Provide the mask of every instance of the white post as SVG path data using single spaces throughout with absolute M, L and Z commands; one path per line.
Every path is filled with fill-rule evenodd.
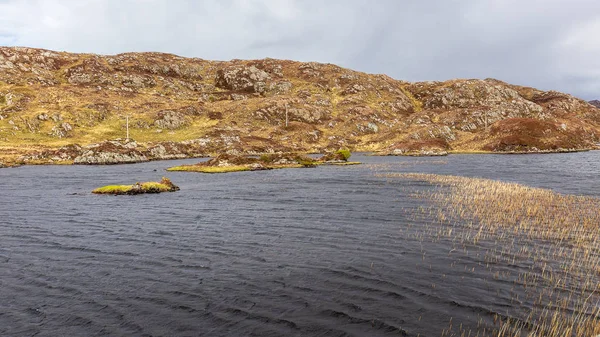
M 485 114 L 485 129 L 487 132 L 488 128 L 488 111 L 486 111 Z

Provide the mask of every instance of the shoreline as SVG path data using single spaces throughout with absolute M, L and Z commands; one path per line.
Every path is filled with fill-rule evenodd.
M 574 153 L 596 151 L 600 151 L 600 148 L 586 148 L 582 149 L 569 149 L 553 150 L 531 151 L 521 151 L 499 152 L 472 150 L 450 150 L 446 154 L 432 155 L 414 153 L 408 154 L 395 154 L 381 153 L 369 151 L 356 151 L 352 153 L 368 156 L 381 157 L 445 157 L 453 155 L 525 155 L 548 154 L 559 154 Z M 207 154 L 207 155 L 172 158 L 150 158 L 146 160 L 103 163 L 75 163 L 74 160 L 54 161 L 34 161 L 15 163 L 0 162 L 0 169 L 15 168 L 23 166 L 45 166 L 43 165 L 59 166 L 63 165 L 68 166 L 72 165 L 81 166 L 107 166 L 133 164 L 143 163 L 157 161 L 172 161 L 177 160 L 214 158 L 219 154 Z M 270 153 L 250 153 L 248 154 L 241 154 L 241 156 L 258 156 Z M 314 152 L 298 152 L 296 154 L 311 155 L 317 154 Z

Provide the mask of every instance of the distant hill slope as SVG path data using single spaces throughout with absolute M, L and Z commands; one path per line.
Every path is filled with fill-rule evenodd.
M 512 85 L 493 79 L 480 80 L 476 79 L 410 83 L 385 76 L 362 73 L 333 65 L 270 59 L 256 60 L 209 61 L 159 53 L 130 53 L 108 56 L 59 52 L 29 48 L 3 47 L 0 51 L 0 161 L 70 161 L 89 149 L 76 146 L 58 153 L 51 150 L 73 144 L 86 145 L 117 138 L 126 138 L 126 116 L 129 116 L 130 135 L 144 150 L 159 153 L 153 159 L 174 150 L 179 157 L 222 152 L 255 153 L 277 151 L 319 152 L 346 147 L 356 151 L 380 151 L 388 153 L 443 153 L 447 151 L 548 151 L 595 148 L 600 136 L 600 108 L 567 94 Z
M 593 101 L 589 101 L 589 103 L 598 108 L 600 108 L 600 100 L 591 100 Z

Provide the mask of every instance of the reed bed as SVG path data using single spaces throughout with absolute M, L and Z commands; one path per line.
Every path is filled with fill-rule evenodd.
M 485 179 L 418 173 L 380 173 L 375 176 L 393 179 L 405 179 L 427 183 L 438 188 L 420 190 L 412 193 L 413 197 L 426 200 L 429 206 L 419 208 L 420 217 L 431 222 L 413 233 L 419 240 L 446 241 L 451 242 L 453 249 L 482 252 L 485 266 L 495 280 L 513 282 L 512 300 L 513 314 L 494 317 L 495 326 L 492 331 L 482 323 L 482 330 L 475 331 L 449 328 L 442 336 L 559 337 L 571 336 L 584 337 L 593 337 L 600 334 L 600 243 L 598 237 L 600 225 L 600 199 L 591 197 L 560 194 L 547 189 L 530 187 L 518 184 Z

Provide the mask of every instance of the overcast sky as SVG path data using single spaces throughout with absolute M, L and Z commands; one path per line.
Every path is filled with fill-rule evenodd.
M 411 81 L 459 78 L 497 78 L 511 83 L 567 92 L 585 99 L 600 98 L 600 0 L 244 0 L 187 1 L 183 0 L 0 0 L 0 45 L 36 47 L 57 50 L 111 54 L 132 51 L 157 51 L 215 60 L 273 58 L 326 62 L 370 73 L 384 73 L 394 78 Z

